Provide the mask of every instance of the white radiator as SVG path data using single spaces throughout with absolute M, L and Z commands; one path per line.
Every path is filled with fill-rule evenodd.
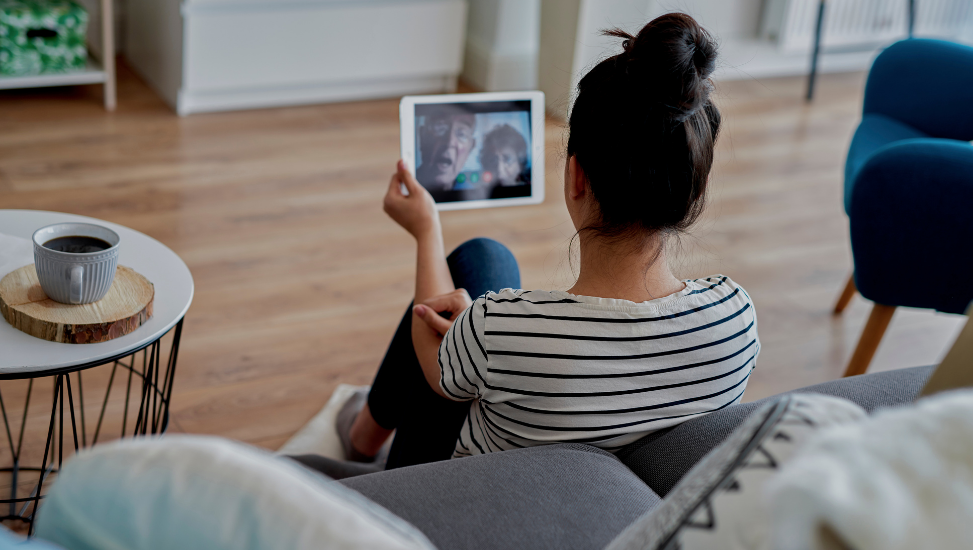
M 824 49 L 869 47 L 884 44 L 907 37 L 909 0 L 827 0 L 821 42 Z M 766 0 L 761 28 L 762 37 L 775 41 L 784 52 L 798 52 L 811 50 L 818 13 L 819 0 Z M 973 0 L 915 0 L 914 37 L 937 37 L 971 43 L 973 29 Z

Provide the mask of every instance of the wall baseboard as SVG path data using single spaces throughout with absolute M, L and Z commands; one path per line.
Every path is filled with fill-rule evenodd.
M 178 95 L 176 109 L 179 115 L 204 112 L 264 108 L 393 97 L 410 94 L 453 92 L 455 88 L 457 75 L 433 75 L 424 77 L 411 77 L 394 79 L 330 83 L 257 89 L 238 89 L 222 91 L 192 92 L 181 90 Z

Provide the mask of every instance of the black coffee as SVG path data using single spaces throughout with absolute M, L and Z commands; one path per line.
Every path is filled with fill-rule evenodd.
M 56 238 L 48 241 L 43 244 L 44 247 L 55 251 L 71 253 L 85 253 L 98 252 L 107 249 L 111 247 L 110 243 L 94 237 L 84 236 L 66 236 Z

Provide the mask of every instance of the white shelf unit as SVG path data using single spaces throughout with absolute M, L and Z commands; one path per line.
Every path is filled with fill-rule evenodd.
M 89 58 L 85 69 L 58 73 L 47 73 L 13 76 L 0 76 L 0 89 L 32 88 L 41 87 L 75 85 L 93 84 L 104 83 L 106 78 L 106 73 L 95 59 Z
M 116 106 L 115 62 L 114 55 L 108 53 L 101 64 L 89 56 L 85 69 L 58 73 L 45 73 L 30 75 L 8 76 L 0 76 L 0 89 L 12 89 L 92 84 L 103 84 L 103 97 L 106 110 L 113 111 Z M 115 48 L 112 0 L 101 0 L 100 7 L 102 21 L 101 30 L 101 52 L 114 52 Z

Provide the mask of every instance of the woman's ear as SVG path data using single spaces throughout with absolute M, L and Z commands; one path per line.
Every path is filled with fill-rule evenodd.
M 574 155 L 569 158 L 567 162 L 567 190 L 570 198 L 575 201 L 583 198 L 587 190 L 587 180 L 582 168 Z

